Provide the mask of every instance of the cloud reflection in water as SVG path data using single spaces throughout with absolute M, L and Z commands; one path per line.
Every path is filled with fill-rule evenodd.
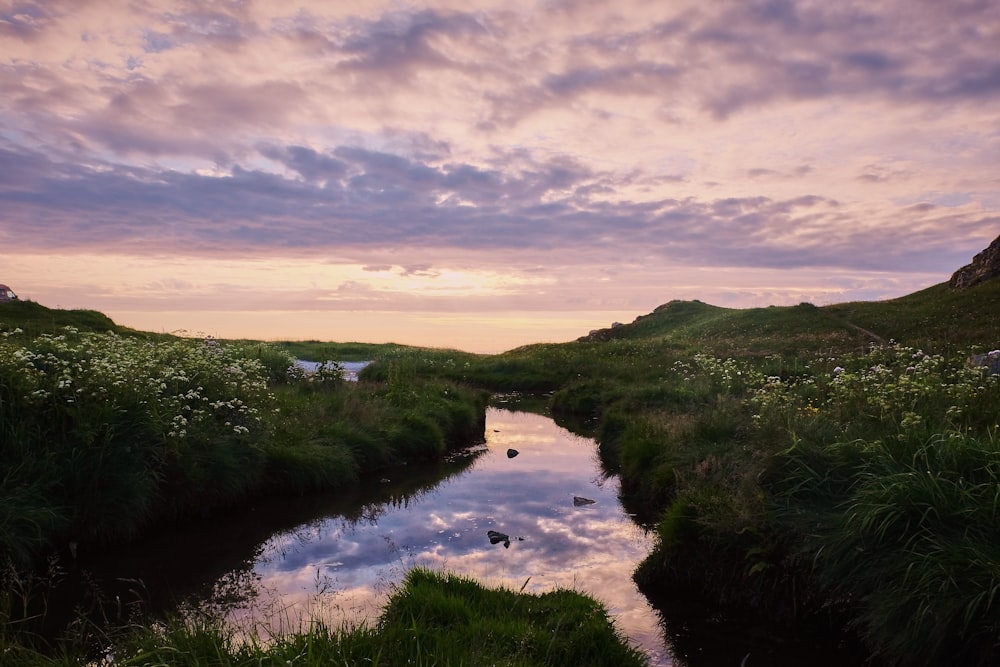
M 232 618 L 263 617 L 270 625 L 299 624 L 300 615 L 322 615 L 333 624 L 375 618 L 391 589 L 415 565 L 472 576 L 486 584 L 519 588 L 529 579 L 526 589 L 533 592 L 572 587 L 604 601 L 622 630 L 660 661 L 667 661 L 657 615 L 630 579 L 636 564 L 650 550 L 650 538 L 626 516 L 617 499 L 618 479 L 604 479 L 597 463 L 592 440 L 572 435 L 544 416 L 491 407 L 487 417 L 487 451 L 469 468 L 413 500 L 380 507 L 376 521 L 352 521 L 335 516 L 276 535 L 265 545 L 253 569 L 260 586 L 253 609 L 245 607 L 231 610 Z M 486 531 L 495 530 L 512 536 L 509 548 L 491 544 Z M 593 499 L 595 504 L 574 507 L 574 495 Z M 506 456 L 507 447 L 517 447 L 521 455 L 511 459 Z M 267 617 L 266 610 L 280 609 L 279 618 Z

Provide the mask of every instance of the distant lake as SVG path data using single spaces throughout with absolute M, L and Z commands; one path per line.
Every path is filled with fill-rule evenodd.
M 359 372 L 372 363 L 371 361 L 349 362 L 341 361 L 338 362 L 343 369 L 343 376 L 349 381 L 357 381 Z M 313 373 L 320 366 L 322 362 L 309 361 L 297 359 L 295 365 L 308 373 Z

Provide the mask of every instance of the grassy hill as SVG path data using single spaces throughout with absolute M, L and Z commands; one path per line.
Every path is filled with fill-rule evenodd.
M 25 337 L 33 337 L 45 333 L 54 334 L 60 332 L 64 327 L 71 326 L 82 332 L 94 332 L 101 333 L 109 331 L 120 333 L 132 331 L 118 325 L 105 314 L 92 310 L 73 310 L 53 309 L 32 301 L 13 301 L 0 303 L 0 329 L 8 331 L 16 328 L 21 329 Z
M 1000 280 L 992 280 L 959 292 L 943 283 L 891 300 L 848 302 L 818 307 L 808 303 L 792 306 L 740 309 L 719 307 L 699 301 L 669 301 L 630 323 L 594 331 L 576 341 L 582 343 L 621 341 L 660 341 L 676 350 L 699 351 L 724 356 L 747 356 L 788 355 L 827 351 L 838 353 L 863 350 L 868 344 L 894 340 L 902 344 L 946 353 L 957 350 L 1000 348 Z M 26 338 L 60 331 L 67 325 L 86 332 L 105 332 L 161 338 L 165 335 L 133 330 L 119 325 L 99 311 L 53 309 L 31 301 L 0 302 L 0 329 L 20 328 Z M 299 358 L 357 360 L 386 357 L 406 350 L 407 345 L 303 341 L 278 344 Z M 504 354 L 521 357 L 538 346 L 526 346 Z
M 952 290 L 946 282 L 896 299 L 867 302 L 850 302 L 819 307 L 805 302 L 796 306 L 741 309 L 722 308 L 697 301 L 670 301 L 631 323 L 596 331 L 578 340 L 582 342 L 654 340 L 724 356 L 759 356 L 828 351 L 839 353 L 860 350 L 871 344 L 892 340 L 910 346 L 931 349 L 941 353 L 972 348 L 994 348 L 1000 345 L 1000 279 L 960 291 Z

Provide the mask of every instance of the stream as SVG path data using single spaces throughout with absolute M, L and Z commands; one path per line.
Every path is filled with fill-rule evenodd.
M 419 566 L 471 577 L 486 585 L 536 592 L 569 587 L 602 601 L 619 630 L 656 665 L 694 666 L 731 664 L 857 665 L 853 658 L 839 657 L 835 640 L 796 646 L 801 638 L 778 637 L 769 630 L 736 625 L 714 613 L 692 616 L 689 603 L 675 600 L 669 611 L 656 611 L 635 586 L 630 575 L 652 547 L 652 539 L 620 505 L 618 478 L 604 474 L 593 439 L 575 435 L 544 415 L 522 411 L 497 396 L 487 412 L 485 442 L 457 453 L 437 465 L 401 467 L 346 493 L 269 500 L 164 528 L 124 548 L 88 558 L 82 553 L 78 572 L 99 583 L 102 597 L 121 600 L 125 608 L 135 599 L 152 611 L 174 609 L 179 601 L 218 612 L 239 628 L 254 628 L 256 632 L 295 631 L 316 617 L 335 627 L 376 620 L 387 598 L 412 567 Z M 504 536 L 491 540 L 491 530 Z
M 657 664 L 669 664 L 657 615 L 630 578 L 635 566 L 650 550 L 650 539 L 619 505 L 617 479 L 602 475 L 593 440 L 571 434 L 544 416 L 491 406 L 487 412 L 486 445 L 463 453 L 450 462 L 460 468 L 435 486 L 412 493 L 395 487 L 391 477 L 379 481 L 385 501 L 367 504 L 357 516 L 332 515 L 277 532 L 261 545 L 247 574 L 254 585 L 250 593 L 223 576 L 214 586 L 216 599 L 224 603 L 223 611 L 237 624 L 250 619 L 276 629 L 296 628 L 303 617 L 318 616 L 338 624 L 376 618 L 388 595 L 411 567 L 418 566 L 469 576 L 485 584 L 537 592 L 569 587 L 600 599 L 607 606 L 618 627 Z M 489 530 L 510 538 L 490 540 Z

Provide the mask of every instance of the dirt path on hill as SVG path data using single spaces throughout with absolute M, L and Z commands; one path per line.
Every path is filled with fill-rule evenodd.
M 859 326 L 848 321 L 845 321 L 842 323 L 867 336 L 877 343 L 886 345 L 887 341 L 877 334 L 869 330 L 863 328 Z
M 864 328 L 844 318 L 837 317 L 836 315 L 829 313 L 825 313 L 830 319 L 844 326 L 851 328 L 860 333 L 861 333 L 880 345 L 884 345 L 888 343 L 884 338 L 874 332 Z

